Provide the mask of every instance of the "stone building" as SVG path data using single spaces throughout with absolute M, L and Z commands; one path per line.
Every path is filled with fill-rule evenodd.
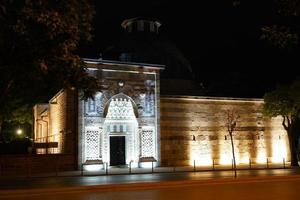
M 192 73 L 189 65 L 175 46 L 157 38 L 158 30 L 161 25 L 158 21 L 152 21 L 148 19 L 135 18 L 123 21 L 122 26 L 130 36 L 119 48 L 113 47 L 116 56 L 109 58 L 121 61 L 115 61 L 100 59 L 84 59 L 87 69 L 91 76 L 98 78 L 101 83 L 101 90 L 95 94 L 94 98 L 86 101 L 82 101 L 80 91 L 70 90 L 61 90 L 46 104 L 39 104 L 34 107 L 35 131 L 34 137 L 37 153 L 43 154 L 48 153 L 54 153 L 73 155 L 74 169 L 83 164 L 98 164 L 107 163 L 111 166 L 129 165 L 145 167 L 150 161 L 160 166 L 212 165 L 212 163 L 220 165 L 231 165 L 232 159 L 230 141 L 226 126 L 226 113 L 229 109 L 240 116 L 234 136 L 234 143 L 236 150 L 238 164 L 249 163 L 249 159 L 254 163 L 277 162 L 288 161 L 290 157 L 287 136 L 281 124 L 281 118 L 267 119 L 262 116 L 263 99 L 246 99 L 211 97 L 201 96 L 201 91 L 188 78 Z M 149 45 L 141 45 L 142 42 L 137 42 L 137 46 L 129 46 L 135 39 L 130 35 L 148 41 Z M 190 90 L 189 96 L 180 96 Z M 159 64 L 148 64 L 152 61 Z M 147 32 L 144 36 L 139 34 Z M 161 80 L 161 72 L 164 76 Z
M 62 90 L 50 100 L 48 105 L 35 105 L 35 142 L 53 144 L 40 149 L 37 153 L 64 153 L 74 155 L 74 166 L 89 163 L 107 163 L 111 166 L 129 165 L 136 166 L 142 166 L 147 161 L 152 161 L 161 166 L 178 166 L 193 165 L 194 161 L 198 165 L 209 165 L 213 162 L 222 165 L 229 165 L 232 159 L 230 141 L 226 126 L 226 110 L 234 110 L 240 117 L 234 137 L 238 164 L 248 163 L 251 158 L 253 163 L 265 163 L 267 158 L 272 162 L 280 162 L 284 159 L 289 160 L 289 152 L 287 148 L 287 138 L 279 118 L 267 119 L 262 116 L 263 99 L 242 99 L 190 96 L 173 96 L 160 95 L 160 72 L 165 66 L 147 64 L 86 59 L 89 73 L 101 81 L 101 91 L 96 93 L 94 99 L 82 101 L 80 92 L 69 90 Z

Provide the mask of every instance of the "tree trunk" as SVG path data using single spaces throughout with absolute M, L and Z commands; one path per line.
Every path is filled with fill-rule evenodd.
M 2 133 L 2 129 L 3 121 L 1 117 L 0 118 L 0 142 L 4 142 L 4 138 Z
M 297 149 L 295 141 L 297 139 L 296 134 L 292 131 L 294 130 L 291 129 L 287 130 L 289 142 L 290 151 L 291 155 L 291 166 L 299 166 L 298 162 Z
M 230 135 L 232 150 L 233 157 L 234 171 L 235 177 L 237 177 L 236 164 L 235 152 L 233 140 L 232 133 Z

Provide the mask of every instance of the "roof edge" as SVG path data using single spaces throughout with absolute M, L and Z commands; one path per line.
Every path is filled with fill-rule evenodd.
M 197 100 L 207 100 L 224 101 L 232 101 L 249 102 L 259 102 L 263 103 L 264 101 L 264 99 L 260 98 L 242 98 L 226 97 L 222 97 L 204 96 L 197 96 L 179 95 L 161 95 L 161 98 L 172 99 L 180 99 Z
M 125 65 L 138 68 L 143 67 L 149 68 L 153 68 L 162 70 L 165 69 L 165 65 L 157 64 L 146 63 L 128 62 L 124 62 L 111 60 L 95 59 L 86 58 L 82 58 L 85 63 L 88 64 L 100 64 L 117 65 Z

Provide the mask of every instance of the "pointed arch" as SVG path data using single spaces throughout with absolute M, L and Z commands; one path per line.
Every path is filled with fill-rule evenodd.
M 138 110 L 137 106 L 132 98 L 128 96 L 123 93 L 119 93 L 111 97 L 105 104 L 103 113 L 103 117 L 106 118 L 109 110 L 109 108 L 111 105 L 111 103 L 116 104 L 117 101 L 120 105 L 122 105 L 126 107 L 131 106 L 133 110 L 133 112 L 135 116 L 135 118 L 138 118 Z M 129 109 L 131 108 L 126 108 Z M 119 107 L 118 109 L 120 109 Z

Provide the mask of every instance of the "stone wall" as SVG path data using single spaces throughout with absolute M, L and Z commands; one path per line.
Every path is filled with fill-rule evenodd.
M 37 143 L 46 143 L 47 139 L 48 131 L 49 131 L 48 126 L 49 122 L 48 111 L 49 104 L 37 104 L 33 107 L 34 121 L 34 142 Z M 46 149 L 42 149 L 40 148 L 35 151 L 39 154 L 44 154 L 46 153 Z
M 49 129 L 48 142 L 58 142 L 58 148 L 50 148 L 47 153 L 62 153 L 63 149 L 64 131 L 66 128 L 66 114 L 67 101 L 66 103 L 67 92 L 63 90 L 62 90 L 52 98 L 49 102 Z
M 77 121 L 77 97 L 75 99 L 76 91 L 68 90 L 62 90 L 52 98 L 49 102 L 49 131 L 48 142 L 58 142 L 58 148 L 54 148 L 50 149 L 49 153 L 76 153 L 77 145 L 76 139 L 77 131 L 76 127 Z
M 131 64 L 118 64 L 114 63 L 108 64 L 94 61 L 88 64 L 89 68 L 89 74 L 99 79 L 101 91 L 96 94 L 94 99 L 89 99 L 85 101 L 79 101 L 78 115 L 79 139 L 79 164 L 91 161 L 102 161 L 110 164 L 111 152 L 110 140 L 111 136 L 125 137 L 125 163 L 128 164 L 132 161 L 134 166 L 139 162 L 151 158 L 159 161 L 159 151 L 158 147 L 159 139 L 159 111 L 156 109 L 159 108 L 159 68 L 147 66 Z
M 266 160 L 273 163 L 280 162 L 284 159 L 289 160 L 288 140 L 285 132 L 281 124 L 281 118 L 267 119 L 263 117 L 262 112 L 263 100 L 258 99 L 240 99 L 197 97 L 187 97 L 163 96 L 160 101 L 161 148 L 161 161 L 162 166 L 173 166 L 192 165 L 195 159 L 196 165 L 209 165 L 213 162 L 216 164 L 224 165 L 231 164 L 232 160 L 232 153 L 231 149 L 230 138 L 226 128 L 226 110 L 233 110 L 240 116 L 234 136 L 234 145 L 236 150 L 237 164 L 249 163 L 249 159 L 254 163 L 266 163 Z

